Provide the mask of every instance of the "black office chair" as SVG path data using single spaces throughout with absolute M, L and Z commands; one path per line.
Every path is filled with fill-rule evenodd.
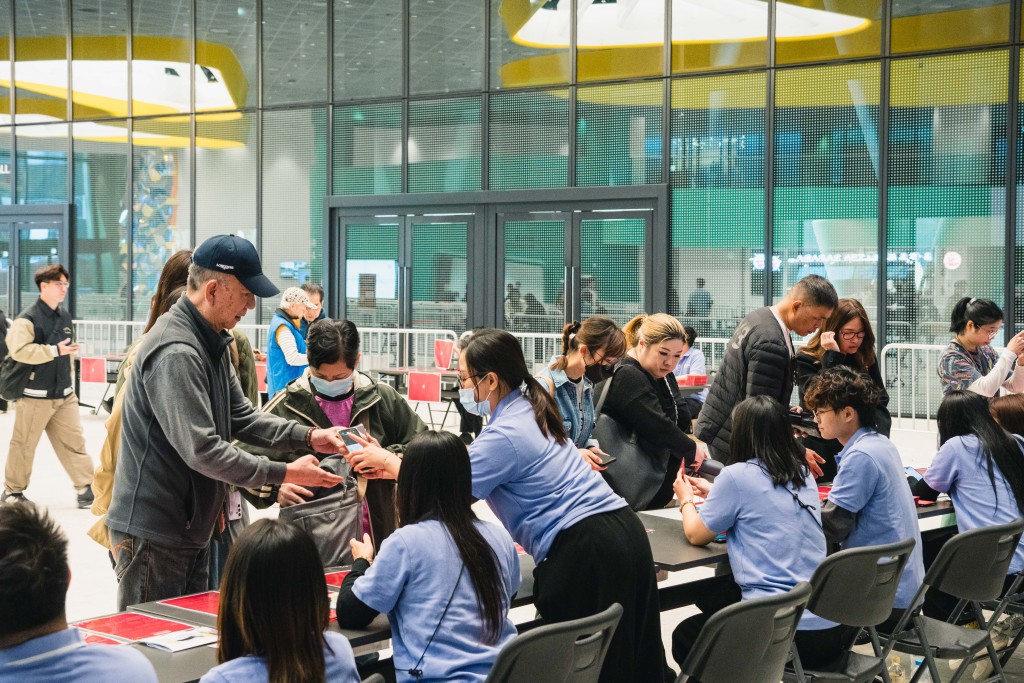
M 990 636 L 990 624 L 995 623 L 1001 614 L 1001 605 L 986 623 L 983 616 L 981 603 L 998 599 L 1002 594 L 1009 566 L 1024 530 L 1024 518 L 1008 524 L 979 528 L 958 534 L 946 542 L 926 574 L 922 585 L 911 604 L 919 604 L 929 587 L 934 587 L 970 604 L 979 622 L 980 629 L 970 629 L 951 623 L 927 617 L 912 608 L 905 611 L 894 630 L 887 648 L 922 656 L 925 661 L 914 673 L 910 683 L 916 683 L 927 669 L 933 681 L 940 680 L 935 658 L 962 660 L 949 683 L 956 683 L 972 664 L 976 655 L 986 650 L 993 669 L 993 675 L 984 680 L 1005 682 L 1001 664 Z
M 613 603 L 609 608 L 599 614 L 574 620 L 541 626 L 519 635 L 502 648 L 485 683 L 597 683 L 611 640 L 623 611 L 621 604 Z
M 870 683 L 879 674 L 888 681 L 885 671 L 885 659 L 889 648 L 882 649 L 875 626 L 889 618 L 904 568 L 915 545 L 915 540 L 910 538 L 895 543 L 843 550 L 825 559 L 811 577 L 812 593 L 806 609 L 825 619 L 844 625 L 868 629 L 874 650 L 874 656 L 856 653 L 849 650 L 854 645 L 857 633 L 853 634 L 846 653 L 833 671 L 807 671 L 803 669 L 800 659 L 794 648 L 792 670 L 787 668 L 783 680 L 803 683 L 807 681 L 833 681 L 847 683 Z
M 707 683 L 778 683 L 782 678 L 800 618 L 811 594 L 811 585 L 802 581 L 787 593 L 742 601 L 724 608 L 712 615 L 705 624 L 684 663 L 677 683 L 684 683 L 692 679 Z

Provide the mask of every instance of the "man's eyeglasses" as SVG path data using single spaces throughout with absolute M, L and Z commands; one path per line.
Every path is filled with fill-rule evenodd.
M 834 409 L 828 408 L 825 409 L 821 409 L 813 411 L 812 412 L 814 419 L 817 420 L 823 415 L 829 412 L 834 412 Z
M 864 339 L 866 335 L 866 331 L 862 331 L 858 332 L 841 330 L 839 333 L 842 338 L 847 341 L 857 339 Z
M 65 289 L 69 288 L 70 284 L 68 281 L 49 281 L 49 284 L 58 286 Z

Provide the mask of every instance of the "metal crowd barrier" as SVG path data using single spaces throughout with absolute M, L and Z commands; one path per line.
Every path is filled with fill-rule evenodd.
M 880 370 L 890 397 L 889 411 L 893 418 L 893 428 L 921 431 L 936 431 L 935 415 L 942 398 L 942 394 L 937 372 L 938 359 L 946 345 L 894 343 L 883 347 L 880 363 Z

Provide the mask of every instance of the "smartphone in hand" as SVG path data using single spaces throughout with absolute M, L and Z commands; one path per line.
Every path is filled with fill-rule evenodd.
M 618 459 L 616 457 L 606 453 L 598 453 L 592 451 L 599 460 L 599 464 L 602 466 L 606 466 Z
M 350 453 L 354 453 L 363 450 L 363 446 L 357 443 L 350 435 L 354 434 L 365 440 L 368 436 L 365 428 L 361 423 L 353 427 L 338 430 L 338 434 L 342 439 Z

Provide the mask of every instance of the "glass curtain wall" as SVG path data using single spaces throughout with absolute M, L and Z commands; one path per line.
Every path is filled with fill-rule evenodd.
M 1017 211 L 1024 159 L 1020 136 L 1021 0 L 780 0 L 724 5 L 714 0 L 577 3 L 522 0 L 294 1 L 274 0 L 75 0 L 53 3 L 0 0 L 0 204 L 72 203 L 78 318 L 143 320 L 153 286 L 166 255 L 220 232 L 238 233 L 259 245 L 266 270 L 281 287 L 324 279 L 324 196 L 667 184 L 670 191 L 669 241 L 653 252 L 668 263 L 668 280 L 654 283 L 656 299 L 706 337 L 727 337 L 744 314 L 781 296 L 789 284 L 808 272 L 824 273 L 844 295 L 862 299 L 885 342 L 943 343 L 950 306 L 960 296 L 986 296 L 1003 304 L 1018 329 L 1024 326 L 1024 224 Z M 610 244 L 631 244 L 631 229 L 609 226 L 601 232 Z M 267 301 L 250 317 L 264 323 L 278 302 Z M 558 278 L 544 280 L 544 297 L 557 296 Z M 622 269 L 641 278 L 635 259 L 622 257 Z

